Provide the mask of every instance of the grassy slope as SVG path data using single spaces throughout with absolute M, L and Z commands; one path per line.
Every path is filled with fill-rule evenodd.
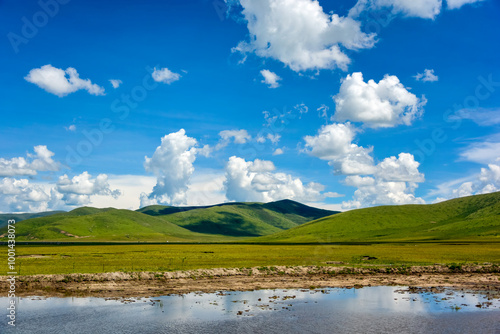
M 112 209 L 79 208 L 68 213 L 54 215 L 47 217 L 26 220 L 16 224 L 16 240 L 73 241 L 142 241 L 146 240 L 155 241 L 172 241 L 211 240 L 212 238 L 195 233 L 161 219 L 143 214 L 135 211 Z
M 161 218 L 195 232 L 211 234 L 222 234 L 232 236 L 255 236 L 268 235 L 292 228 L 317 218 L 332 214 L 336 212 L 314 208 L 289 200 L 283 200 L 264 204 L 260 203 L 228 203 L 206 207 L 167 207 L 155 205 L 143 208 L 138 211 Z
M 500 192 L 496 193 L 466 197 L 430 205 L 384 206 L 350 211 L 316 220 L 292 229 L 268 236 L 257 238 L 252 241 L 267 242 L 309 242 L 314 243 L 370 241 L 398 241 L 469 240 L 483 240 L 500 241 Z
M 64 211 L 47 211 L 49 212 L 31 213 L 17 213 L 0 214 L 0 228 L 7 226 L 7 222 L 12 219 L 18 222 L 29 219 L 48 216 L 60 213 L 64 213 Z
M 310 220 L 328 215 L 334 212 L 309 207 L 292 201 L 281 201 L 267 204 L 255 203 L 234 203 L 224 204 L 208 207 L 175 207 L 151 206 L 137 211 L 121 210 L 110 208 L 99 209 L 90 207 L 82 207 L 66 213 L 60 213 L 45 217 L 26 220 L 16 225 L 16 232 L 18 240 L 47 241 L 59 240 L 64 241 L 204 241 L 229 241 L 236 240 L 240 237 L 267 235 L 291 228 Z

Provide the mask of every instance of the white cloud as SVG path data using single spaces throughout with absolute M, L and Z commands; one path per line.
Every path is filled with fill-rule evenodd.
M 242 129 L 243 130 L 226 130 L 222 131 L 219 133 L 220 137 L 224 140 L 229 140 L 232 138 L 234 139 L 234 143 L 241 144 L 245 144 L 249 139 L 250 141 L 251 137 L 246 130 Z
M 336 14 L 325 14 L 318 1 L 306 0 L 240 0 L 244 15 L 250 35 L 250 40 L 241 42 L 233 50 L 245 54 L 254 52 L 257 56 L 279 60 L 294 71 L 298 71 L 339 68 L 345 70 L 350 62 L 349 58 L 342 49 L 353 49 L 372 48 L 375 42 L 374 35 L 362 33 L 359 22 L 349 17 L 341 17 Z
M 500 190 L 500 165 L 496 164 L 489 164 L 487 168 L 481 168 L 481 172 L 479 178 L 479 180 L 481 183 L 480 189 L 477 191 L 480 193 L 488 193 L 498 191 Z
M 184 128 L 176 132 L 165 135 L 161 140 L 161 145 L 157 147 L 151 158 L 145 157 L 144 166 L 147 172 L 153 172 L 157 177 L 157 182 L 151 193 L 147 196 L 145 193 L 141 195 L 141 206 L 160 203 L 172 205 L 179 205 L 186 204 L 187 200 L 186 195 L 191 176 L 194 172 L 194 168 L 193 164 L 196 158 L 198 152 L 196 139 L 186 136 Z
M 113 189 L 120 189 L 121 194 L 119 197 L 115 197 L 103 195 L 92 195 L 90 198 L 90 203 L 86 205 L 102 208 L 111 207 L 122 209 L 137 210 L 140 206 L 140 194 L 153 188 L 156 183 L 156 177 L 152 176 L 136 175 L 108 175 L 108 179 L 109 187 Z
M 424 175 L 418 171 L 419 163 L 414 160 L 414 155 L 407 153 L 400 153 L 397 158 L 393 156 L 385 159 L 377 165 L 377 169 L 376 174 L 381 180 L 388 181 L 419 182 L 424 182 Z
M 356 72 L 346 77 L 342 82 L 339 93 L 334 98 L 336 105 L 335 120 L 340 121 L 350 120 L 356 122 L 363 122 L 365 126 L 373 128 L 386 127 L 393 127 L 399 124 L 409 125 L 424 112 L 422 107 L 427 103 L 425 97 L 418 98 L 404 87 L 396 76 L 385 75 L 377 84 L 374 80 L 370 80 L 365 84 L 362 73 Z
M 216 145 L 215 149 L 218 150 L 225 147 L 230 143 L 232 138 L 234 143 L 239 144 L 243 144 L 248 143 L 246 142 L 252 139 L 252 138 L 245 129 L 242 129 L 238 130 L 224 130 L 218 133 L 221 138 L 220 142 Z
M 500 157 L 500 142 L 493 142 L 488 141 L 480 143 L 475 143 L 468 146 L 460 155 L 462 159 L 479 163 L 484 164 L 491 163 L 499 161 Z
M 308 113 L 309 108 L 303 103 L 299 104 L 298 104 L 294 106 L 294 110 L 298 111 L 300 115 L 303 114 Z
M 377 179 L 372 186 L 361 186 L 355 191 L 353 200 L 342 203 L 343 208 L 350 209 L 380 205 L 392 205 L 415 204 L 425 204 L 425 201 L 419 197 L 415 197 L 414 192 L 417 184 L 402 182 L 385 182 Z
M 362 177 L 358 175 L 347 176 L 344 184 L 358 188 L 354 194 L 353 200 L 349 201 L 343 202 L 343 207 L 348 209 L 378 205 L 422 204 L 426 202 L 421 198 L 415 197 L 414 192 L 418 186 L 417 183 L 424 182 L 424 175 L 418 171 L 419 163 L 415 161 L 413 155 L 406 153 L 400 153 L 397 159 L 393 156 L 385 159 L 376 166 L 376 170 L 373 177 L 369 176 Z
M 392 156 L 385 159 L 376 165 L 371 155 L 373 148 L 364 148 L 352 143 L 357 131 L 350 123 L 341 124 L 335 123 L 321 127 L 317 136 L 306 136 L 304 139 L 306 143 L 306 152 L 321 159 L 329 161 L 329 165 L 334 166 L 334 173 L 347 175 L 344 182 L 346 185 L 358 188 L 355 192 L 353 199 L 342 203 L 343 207 L 347 209 L 377 205 L 423 203 L 423 199 L 415 197 L 414 192 L 420 182 L 424 182 L 424 175 L 418 171 L 419 163 L 415 161 L 414 156 L 408 153 L 400 153 L 398 157 Z
M 79 90 L 87 90 L 90 95 L 105 95 L 104 88 L 92 83 L 89 79 L 81 79 L 76 69 L 70 67 L 65 70 L 53 67 L 53 66 L 49 64 L 41 67 L 30 70 L 29 74 L 24 79 L 55 95 L 62 97 Z
M 226 166 L 226 179 L 224 183 L 227 199 L 234 201 L 253 201 L 266 202 L 284 199 L 291 199 L 299 201 L 318 201 L 324 198 L 325 194 L 322 193 L 325 187 L 320 184 L 312 182 L 305 184 L 298 178 L 294 178 L 289 174 L 274 172 L 275 168 L 274 164 L 270 161 L 258 160 L 248 162 L 241 158 L 232 155 L 229 160 Z
M 351 9 L 349 13 L 351 17 L 357 17 L 362 12 L 368 10 L 378 10 L 384 8 L 390 8 L 393 14 L 401 14 L 410 17 L 417 17 L 427 19 L 433 19 L 440 13 L 442 5 L 442 0 L 358 0 L 357 4 Z
M 109 80 L 113 88 L 116 89 L 123 83 L 122 80 L 115 79 L 111 79 Z
M 317 108 L 318 114 L 319 117 L 324 119 L 327 123 L 329 119 L 328 113 L 329 109 L 329 107 L 327 105 L 323 104 L 321 106 Z
M 349 175 L 350 174 L 371 174 L 375 171 L 373 163 L 373 159 L 370 155 L 374 148 L 364 148 L 352 143 L 354 139 L 357 130 L 348 122 L 344 124 L 335 123 L 323 126 L 316 136 L 307 136 L 304 138 L 305 142 L 306 152 L 311 155 L 327 161 L 333 166 L 336 173 Z
M 152 74 L 152 76 L 155 81 L 164 83 L 169 84 L 179 80 L 181 78 L 181 74 L 175 73 L 171 71 L 167 68 L 158 69 L 154 68 L 154 70 Z
M 108 180 L 108 176 L 105 174 L 99 174 L 94 180 L 89 173 L 85 171 L 79 175 L 77 175 L 70 179 L 66 174 L 59 177 L 55 189 L 58 193 L 62 195 L 60 198 L 65 205 L 72 206 L 88 205 L 91 201 L 89 196 L 97 195 L 112 196 L 114 199 L 121 195 L 120 190 L 111 190 Z
M 43 145 L 39 145 L 34 147 L 35 154 L 28 153 L 27 156 L 28 160 L 23 157 L 17 157 L 9 159 L 0 158 L 0 176 L 15 176 L 36 175 L 38 171 L 58 171 L 60 168 L 60 163 L 53 160 L 54 153 L 47 149 L 47 147 Z
M 75 132 L 76 130 L 76 125 L 72 124 L 73 125 L 68 125 L 70 126 L 64 128 L 68 131 Z
M 425 68 L 424 73 L 416 73 L 418 74 L 414 76 L 417 81 L 430 82 L 434 82 L 438 81 L 438 76 L 435 75 L 433 69 L 426 69 Z
M 213 205 L 227 202 L 226 195 L 225 197 L 224 182 L 225 178 L 224 174 L 218 171 L 204 170 L 197 170 L 193 176 L 186 195 L 187 197 L 187 205 L 202 206 Z
M 25 179 L 3 178 L 0 182 L 0 212 L 37 212 L 46 211 L 48 208 L 48 202 L 50 198 L 43 188 L 37 185 L 33 185 L 29 183 L 29 180 Z
M 261 69 L 260 73 L 263 77 L 265 79 L 260 82 L 267 84 L 269 88 L 276 88 L 280 86 L 279 81 L 283 79 L 277 75 L 277 74 L 266 69 L 262 70 Z
M 476 109 L 463 109 L 459 110 L 454 114 L 449 117 L 450 120 L 463 119 L 469 119 L 481 126 L 491 126 L 500 124 L 500 108 L 489 108 L 491 109 L 483 108 L 478 108 Z
M 284 150 L 282 148 L 278 148 L 276 149 L 275 149 L 272 155 L 274 156 L 279 155 L 280 155 L 284 154 Z
M 484 1 L 485 0 L 447 0 L 447 8 L 450 9 L 457 9 L 463 6 L 463 5 L 476 3 Z
M 478 194 L 482 194 L 500 191 L 500 164 L 491 163 L 485 167 L 481 168 L 480 173 L 461 179 L 449 181 L 438 185 L 436 190 L 430 192 L 429 196 L 440 195 L 435 201 L 442 201 L 448 199 L 473 195 Z
M 270 133 L 268 133 L 267 138 L 268 139 L 273 143 L 271 144 L 278 144 L 281 138 L 281 135 L 277 134 L 274 134 L 274 135 Z

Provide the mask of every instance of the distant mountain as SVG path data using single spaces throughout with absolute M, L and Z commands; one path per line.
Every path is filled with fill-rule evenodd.
M 143 241 L 147 240 L 156 241 L 189 241 L 195 239 L 202 239 L 203 235 L 195 233 L 161 219 L 130 210 L 109 209 L 99 209 L 86 207 L 74 210 L 67 213 L 57 214 L 45 217 L 29 219 L 16 224 L 16 240 L 37 241 Z M 3 228 L 1 233 L 5 233 L 6 228 Z
M 256 242 L 315 243 L 389 241 L 393 242 L 454 240 L 461 241 L 500 241 L 500 192 L 459 198 L 435 204 L 420 205 L 383 206 L 349 211 L 316 220 L 300 226 L 268 236 L 260 237 L 253 240 Z
M 56 213 L 49 216 L 27 219 L 16 224 L 16 234 L 17 240 L 37 241 L 208 241 L 230 241 L 236 238 L 267 235 L 300 225 L 314 219 L 337 213 L 332 211 L 314 208 L 292 201 L 285 200 L 271 203 L 227 203 L 205 207 L 181 207 L 151 206 L 135 211 L 107 208 L 101 209 L 89 207 L 82 207 L 68 212 Z M 0 234 L 5 233 L 6 227 L 0 229 Z
M 43 217 L 52 215 L 60 213 L 62 213 L 65 211 L 48 211 L 50 212 L 30 213 L 16 213 L 0 214 L 0 228 L 7 226 L 8 220 L 12 220 L 12 219 L 18 222 L 32 218 Z
M 301 225 L 309 221 L 334 214 L 338 212 L 315 208 L 290 200 L 283 200 L 269 203 L 225 203 L 211 206 L 197 207 L 174 207 L 154 205 L 142 208 L 137 211 L 150 215 L 155 216 L 194 232 L 209 234 L 220 234 L 230 236 L 259 236 L 272 234 Z

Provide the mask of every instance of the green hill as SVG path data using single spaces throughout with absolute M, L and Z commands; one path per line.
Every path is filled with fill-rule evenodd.
M 154 241 L 186 241 L 211 239 L 204 236 L 190 231 L 161 219 L 143 214 L 135 211 L 112 209 L 79 208 L 70 212 L 39 218 L 29 219 L 16 224 L 16 240 L 37 241 Z M 1 233 L 5 233 L 5 227 Z
M 16 224 L 16 239 L 22 241 L 136 241 L 231 241 L 243 237 L 267 235 L 297 226 L 311 220 L 329 215 L 335 212 L 313 208 L 293 201 L 281 201 L 266 204 L 258 203 L 228 203 L 206 207 L 179 207 L 151 206 L 135 211 L 107 208 L 101 209 L 89 207 L 80 207 L 69 212 L 57 213 L 48 216 L 28 219 Z M 5 227 L 0 230 L 0 234 L 7 232 Z
M 7 226 L 8 220 L 14 219 L 17 223 L 18 222 L 32 218 L 35 218 L 48 216 L 60 213 L 64 213 L 64 211 L 47 211 L 49 212 L 31 213 L 16 213 L 0 214 L 0 228 Z
M 194 232 L 209 234 L 219 234 L 231 236 L 257 236 L 268 235 L 298 226 L 314 219 L 331 215 L 337 212 L 314 208 L 289 200 L 282 200 L 277 202 L 265 203 L 226 203 L 212 206 L 198 207 L 186 207 L 148 206 L 137 211 L 160 218 Z
M 374 242 L 393 241 L 391 242 L 456 240 L 469 241 L 479 240 L 486 241 L 500 241 L 500 192 L 455 199 L 440 203 L 428 205 L 417 205 L 385 206 L 354 210 L 319 219 L 291 229 L 268 236 L 261 237 L 251 240 L 257 242 L 314 243 L 347 242 Z

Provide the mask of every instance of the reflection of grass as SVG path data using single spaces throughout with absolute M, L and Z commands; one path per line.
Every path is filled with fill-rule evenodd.
M 205 245 L 190 244 L 186 245 L 105 245 L 33 246 L 17 245 L 17 255 L 24 256 L 15 260 L 21 275 L 46 274 L 93 273 L 119 271 L 166 271 L 224 267 L 269 267 L 280 265 L 316 265 L 325 266 L 327 261 L 342 261 L 346 265 L 356 266 L 369 264 L 374 265 L 391 264 L 396 266 L 409 265 L 424 265 L 440 263 L 456 266 L 466 263 L 481 263 L 485 262 L 500 263 L 500 243 L 489 243 L 461 245 L 447 244 L 422 244 L 330 245 L 223 245 L 219 244 Z M 45 255 L 45 257 L 30 258 L 25 256 L 33 254 Z M 0 258 L 3 263 L 7 263 L 5 250 Z M 363 260 L 366 255 L 377 258 L 372 260 Z M 1 268 L 0 275 L 6 275 L 6 268 Z

